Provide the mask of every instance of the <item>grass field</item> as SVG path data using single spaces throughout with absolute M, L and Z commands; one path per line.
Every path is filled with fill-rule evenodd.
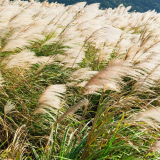
M 105 10 L 99 10 L 99 4 L 88 5 L 84 2 L 69 6 L 64 6 L 63 4 L 43 2 L 43 3 L 32 1 L 6 1 L 0 1 L 0 159 L 7 160 L 101 160 L 155 160 L 160 159 L 160 110 L 159 105 L 160 83 L 160 15 L 153 11 L 149 11 L 144 13 L 132 12 L 128 12 L 130 7 L 126 8 L 122 5 L 114 9 L 109 8 Z

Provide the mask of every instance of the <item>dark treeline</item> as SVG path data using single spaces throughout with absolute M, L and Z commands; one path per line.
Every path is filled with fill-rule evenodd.
M 120 4 L 124 4 L 124 6 L 132 6 L 132 7 L 131 11 L 136 10 L 138 12 L 145 12 L 149 10 L 154 10 L 154 9 L 158 12 L 160 12 L 160 0 L 86 0 L 87 2 L 87 4 L 98 3 L 102 4 L 100 6 L 100 8 L 106 9 L 104 8 L 115 8 Z M 55 2 L 57 1 L 58 3 L 62 3 L 66 5 L 71 5 L 76 3 L 79 2 L 86 1 L 84 0 L 49 0 L 49 2 Z

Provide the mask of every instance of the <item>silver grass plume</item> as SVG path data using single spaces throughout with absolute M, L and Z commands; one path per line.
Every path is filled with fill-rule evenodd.
M 52 85 L 46 88 L 46 89 L 42 94 L 38 101 L 38 103 L 37 107 L 34 112 L 34 114 L 39 113 L 50 113 L 46 111 L 48 110 L 47 109 L 51 111 L 55 114 L 57 114 L 57 111 L 61 109 L 61 100 L 63 96 L 62 95 L 66 90 L 66 89 L 65 85 L 59 84 L 61 85 L 56 84 L 58 85 Z
M 160 120 L 160 107 L 156 107 L 154 108 L 150 108 L 143 112 L 138 113 L 135 117 L 134 119 L 137 121 L 141 121 L 145 122 L 151 126 L 156 129 L 159 128 L 160 128 L 160 124 L 159 126 Z
M 4 107 L 4 111 L 5 115 L 9 113 L 13 110 L 15 109 L 15 104 L 14 104 L 10 101 L 8 101 Z
M 122 77 L 123 77 L 129 72 L 131 65 L 127 61 L 123 61 L 115 60 L 116 61 L 111 61 L 106 68 L 101 71 L 90 79 L 86 85 L 86 87 L 85 85 L 86 90 L 85 94 L 89 94 L 98 90 L 99 89 L 104 89 L 104 91 L 108 89 L 113 90 L 119 91 L 121 87 L 120 88 L 120 84 L 122 84 Z
M 154 143 L 148 151 L 149 152 L 157 151 L 160 152 L 160 141 L 158 141 Z

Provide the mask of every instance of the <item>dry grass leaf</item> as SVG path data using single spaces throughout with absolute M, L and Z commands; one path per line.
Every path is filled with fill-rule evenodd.
M 27 149 L 25 148 L 29 145 L 25 144 L 24 145 L 24 140 L 25 136 L 26 132 L 25 134 L 26 125 L 22 125 L 20 128 L 19 126 L 15 132 L 12 143 L 11 143 L 7 149 L 6 148 L 5 152 L 11 152 L 15 154 L 12 156 L 16 156 L 20 151 L 21 149 L 21 154 L 23 154 L 23 152 Z
M 46 88 L 46 89 L 42 94 L 38 101 L 38 105 L 34 112 L 34 114 L 39 113 L 46 113 L 45 109 L 46 110 L 47 109 L 51 111 L 56 114 L 57 112 L 57 110 L 61 109 L 61 101 L 62 95 L 66 90 L 66 89 L 65 85 L 59 84 L 61 85 L 56 84 L 58 85 L 52 85 Z
M 60 123 L 66 116 L 73 114 L 81 107 L 84 106 L 88 106 L 89 102 L 89 100 L 88 99 L 84 99 L 82 100 L 77 103 L 72 107 L 65 112 L 57 121 L 56 123 Z
M 4 81 L 1 73 L 0 71 L 0 73 L 0 85 L 1 87 Z
M 0 124 L 4 125 L 4 122 L 1 116 L 0 117 Z

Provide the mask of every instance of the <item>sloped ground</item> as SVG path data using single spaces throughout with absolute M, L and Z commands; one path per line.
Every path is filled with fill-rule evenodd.
M 126 8 L 122 5 L 114 9 L 99 10 L 99 4 L 88 5 L 84 2 L 69 6 L 55 3 L 18 1 L 1 1 L 0 8 L 0 65 L 1 69 L 0 76 L 0 147 L 1 159 L 94 159 L 155 159 L 159 158 L 159 126 L 160 119 L 159 102 L 160 56 L 160 15 L 153 11 L 149 11 L 145 13 L 129 13 L 128 11 L 131 7 Z

